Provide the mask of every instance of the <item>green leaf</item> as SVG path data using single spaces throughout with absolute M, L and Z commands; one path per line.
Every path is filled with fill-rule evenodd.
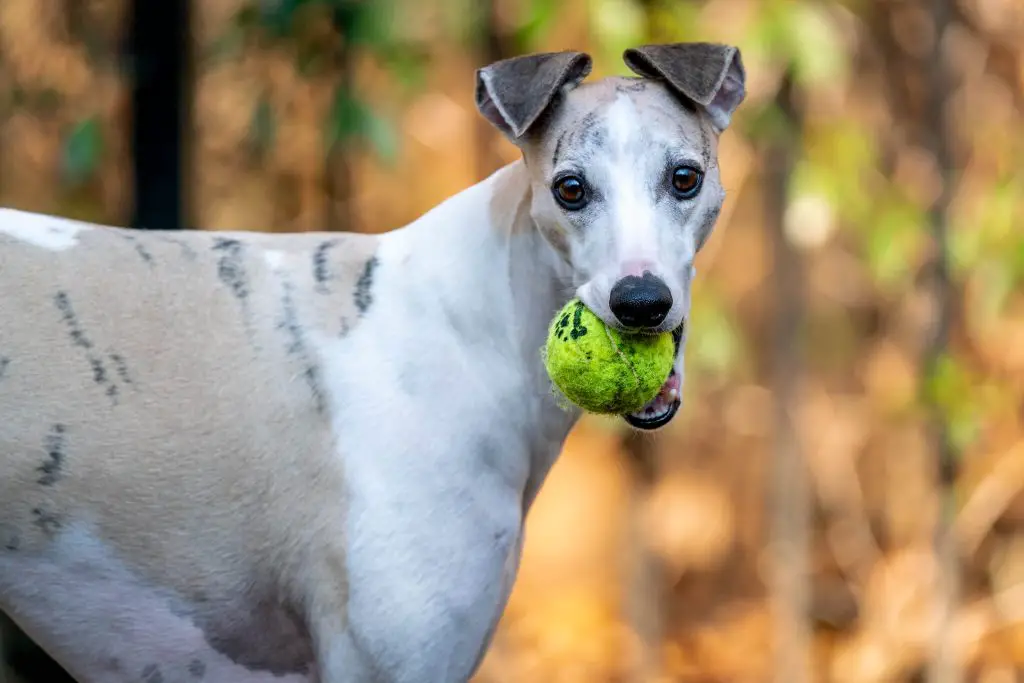
M 327 149 L 332 150 L 336 145 L 349 143 L 355 140 L 366 140 L 378 155 L 389 164 L 397 158 L 399 142 L 395 125 L 385 118 L 375 114 L 367 105 L 356 98 L 344 88 L 338 88 L 327 124 L 326 141 Z
M 846 63 L 841 41 L 833 24 L 822 5 L 816 2 L 804 2 L 792 4 L 785 21 L 786 43 L 797 81 L 809 86 L 839 78 L 844 74 Z
M 408 90 L 421 88 L 425 82 L 427 70 L 429 66 L 429 54 L 424 50 L 412 45 L 399 45 L 382 56 L 386 68 L 396 77 L 402 86 Z
M 208 45 L 203 54 L 204 61 L 215 63 L 235 58 L 241 54 L 245 41 L 246 28 L 236 22 Z
M 609 74 L 632 74 L 621 60 L 621 55 L 625 49 L 644 42 L 645 26 L 644 12 L 635 0 L 589 0 L 589 21 L 591 30 L 598 47 L 594 56 L 595 67 L 604 65 Z
M 687 342 L 687 355 L 695 371 L 716 375 L 724 375 L 734 369 L 742 359 L 745 351 L 742 336 L 735 321 L 730 317 L 729 309 L 721 303 L 715 295 L 705 287 L 693 295 L 691 319 L 693 323 Z
M 101 125 L 98 117 L 94 116 L 78 122 L 71 130 L 64 141 L 62 165 L 64 181 L 73 187 L 80 185 L 88 181 L 96 171 L 100 163 L 103 150 L 103 143 Z
M 251 150 L 257 157 L 261 157 L 272 149 L 276 136 L 276 121 L 273 109 L 269 101 L 262 97 L 254 108 L 250 126 L 250 138 Z
M 513 32 L 512 37 L 513 43 L 519 52 L 526 52 L 535 50 L 553 23 L 562 4 L 553 0 L 531 0 L 528 4 L 526 10 L 526 18 Z
M 326 146 L 329 151 L 337 145 L 345 143 L 351 138 L 359 134 L 362 128 L 362 120 L 364 116 L 363 105 L 350 94 L 347 89 L 340 87 L 336 90 L 334 99 L 328 119 L 326 134 Z
M 367 112 L 367 116 L 364 122 L 366 136 L 378 156 L 387 164 L 392 164 L 397 158 L 399 151 L 399 141 L 397 129 L 393 122 L 380 116 Z
M 905 201 L 880 197 L 878 211 L 870 220 L 866 246 L 869 267 L 879 284 L 886 287 L 897 287 L 907 284 L 917 263 L 917 257 L 924 238 L 925 217 L 921 209 Z

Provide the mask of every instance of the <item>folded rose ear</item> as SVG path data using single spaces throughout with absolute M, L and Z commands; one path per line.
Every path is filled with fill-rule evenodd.
M 581 52 L 567 51 L 529 55 L 498 61 L 477 71 L 475 99 L 477 108 L 488 121 L 514 141 L 526 134 L 560 93 L 579 84 L 590 73 L 592 62 L 589 56 Z
M 678 43 L 661 45 L 648 45 L 625 50 L 623 57 L 626 65 L 635 73 L 641 76 L 664 81 L 677 93 L 703 108 L 708 114 L 716 128 L 721 132 L 730 124 L 733 113 L 745 97 L 745 72 L 739 49 L 732 46 L 709 43 Z

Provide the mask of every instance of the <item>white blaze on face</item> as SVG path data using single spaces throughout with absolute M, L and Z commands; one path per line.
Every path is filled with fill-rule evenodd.
M 78 245 L 78 233 L 94 228 L 87 223 L 27 212 L 0 208 L 0 234 L 5 234 L 19 240 L 50 251 L 63 251 Z
M 640 137 L 643 123 L 634 102 L 627 96 L 620 94 L 607 111 L 608 136 L 607 147 L 609 151 L 605 158 L 606 168 L 609 217 L 615 234 L 617 257 L 620 264 L 635 262 L 652 262 L 656 260 L 657 246 L 655 207 L 646 186 L 647 165 L 644 159 L 633 158 L 644 149 Z

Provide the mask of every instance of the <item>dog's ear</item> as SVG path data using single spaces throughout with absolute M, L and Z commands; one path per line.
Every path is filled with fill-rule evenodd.
M 477 70 L 475 95 L 476 107 L 488 121 L 515 142 L 529 130 L 560 93 L 579 84 L 591 72 L 592 60 L 586 53 L 565 51 L 530 55 L 502 60 Z
M 635 73 L 641 76 L 665 81 L 675 92 L 704 108 L 720 133 L 730 124 L 733 113 L 745 97 L 745 71 L 739 49 L 732 46 L 710 43 L 677 43 L 661 45 L 649 45 L 628 49 L 622 54 L 626 65 Z

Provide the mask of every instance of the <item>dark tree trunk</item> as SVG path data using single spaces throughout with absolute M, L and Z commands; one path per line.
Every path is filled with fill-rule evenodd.
M 775 597 L 775 680 L 791 683 L 807 683 L 811 680 L 809 607 L 810 485 L 793 418 L 796 411 L 802 369 L 801 352 L 805 286 L 802 260 L 786 234 L 784 220 L 794 166 L 798 160 L 802 141 L 802 118 L 791 71 L 785 75 L 776 98 L 776 105 L 785 123 L 783 131 L 771 140 L 762 157 L 765 171 L 765 220 L 771 235 L 775 297 L 775 331 L 772 381 L 775 398 L 775 454 L 768 498 L 773 560 L 771 587 Z

